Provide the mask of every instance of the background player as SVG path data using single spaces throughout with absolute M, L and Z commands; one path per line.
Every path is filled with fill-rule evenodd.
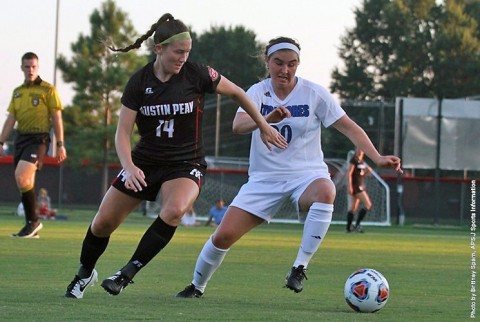
M 360 224 L 365 217 L 366 213 L 371 209 L 372 203 L 365 188 L 364 182 L 364 178 L 371 173 L 372 169 L 364 162 L 364 152 L 357 148 L 354 155 L 350 161 L 350 166 L 348 175 L 349 202 L 350 206 L 347 215 L 347 224 L 346 231 L 350 232 L 354 231 L 362 233 L 364 232 Z M 357 217 L 355 226 L 351 226 L 356 212 L 361 201 L 364 207 L 360 209 Z

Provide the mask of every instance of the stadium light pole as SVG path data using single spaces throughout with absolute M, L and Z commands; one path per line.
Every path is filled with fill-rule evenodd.
M 54 53 L 54 65 L 53 80 L 53 84 L 56 88 L 57 84 L 57 67 L 58 45 L 58 38 L 59 22 L 59 18 L 60 0 L 56 0 L 56 15 L 55 30 Z M 63 187 L 63 165 L 64 164 L 60 163 L 59 168 L 58 191 L 58 209 L 61 209 L 62 205 Z M 52 150 L 55 150 L 55 155 L 57 147 L 56 144 L 56 139 L 54 135 L 51 136 L 53 137 L 52 144 Z
M 219 157 L 220 139 L 220 118 L 221 112 L 220 114 L 221 102 L 221 95 L 217 93 L 216 115 L 216 119 L 215 134 L 215 158 L 217 158 Z

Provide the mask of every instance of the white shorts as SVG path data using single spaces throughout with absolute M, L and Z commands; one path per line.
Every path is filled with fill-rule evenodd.
M 321 178 L 331 180 L 329 173 L 318 172 L 311 174 L 296 177 L 291 180 L 270 180 L 250 178 L 248 182 L 243 185 L 237 195 L 233 200 L 230 205 L 241 209 L 263 219 L 268 222 L 274 217 L 286 199 L 290 199 L 295 208 L 300 222 L 304 222 L 307 213 L 300 213 L 298 201 L 305 190 L 314 180 Z

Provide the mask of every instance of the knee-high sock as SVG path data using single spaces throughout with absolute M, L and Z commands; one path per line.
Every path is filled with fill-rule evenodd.
M 367 209 L 366 208 L 362 208 L 359 212 L 356 223 L 356 226 L 359 226 L 361 222 L 365 217 L 367 212 Z
M 293 266 L 297 267 L 302 264 L 306 268 L 311 259 L 319 247 L 326 235 L 332 220 L 333 206 L 332 204 L 328 204 L 316 202 L 310 208 L 304 225 L 304 229 L 301 244 L 295 261 Z
M 229 249 L 220 249 L 215 246 L 212 241 L 212 237 L 210 237 L 205 244 L 197 260 L 194 273 L 193 278 L 192 284 L 194 284 L 196 288 L 202 292 L 204 292 L 207 284 L 211 277 L 217 269 L 221 264 L 225 256 Z
M 97 237 L 93 234 L 91 230 L 91 226 L 89 226 L 85 237 L 83 242 L 82 247 L 80 258 L 81 267 L 80 268 L 78 274 L 81 278 L 84 278 L 90 276 L 96 264 L 96 263 L 107 247 L 110 237 Z
M 346 228 L 348 232 L 349 230 L 350 232 L 351 228 L 353 221 L 354 217 L 354 213 L 350 211 L 348 211 L 347 216 L 347 224 Z
M 21 199 L 24 209 L 26 222 L 34 222 L 38 220 L 38 216 L 36 212 L 36 202 L 35 191 L 33 187 L 30 189 L 25 191 L 21 191 Z
M 177 227 L 171 226 L 166 223 L 159 217 L 154 221 L 144 234 L 138 245 L 136 250 L 127 265 L 121 269 L 123 274 L 132 279 L 137 272 L 151 261 L 171 240 L 175 232 Z

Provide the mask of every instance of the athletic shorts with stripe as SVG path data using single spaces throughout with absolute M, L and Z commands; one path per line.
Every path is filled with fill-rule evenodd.
M 142 200 L 155 201 L 163 183 L 178 178 L 188 178 L 194 181 L 198 186 L 200 190 L 204 184 L 206 171 L 206 167 L 199 164 L 183 163 L 167 166 L 151 165 L 136 165 L 144 172 L 147 185 L 142 191 L 136 192 L 125 187 L 125 171 L 123 168 L 112 183 L 112 186 L 128 195 Z

